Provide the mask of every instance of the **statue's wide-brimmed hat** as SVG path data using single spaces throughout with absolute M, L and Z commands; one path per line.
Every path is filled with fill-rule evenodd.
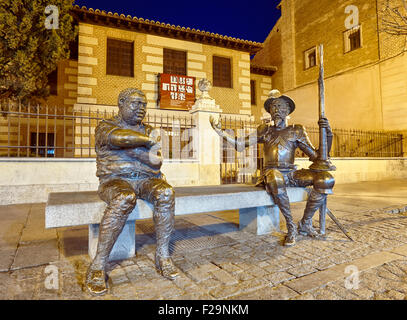
M 289 106 L 290 110 L 289 114 L 291 114 L 295 109 L 295 104 L 293 100 L 289 97 L 281 94 L 279 90 L 275 89 L 270 91 L 268 99 L 265 101 L 264 106 L 265 110 L 269 113 L 270 113 L 270 109 L 271 105 L 274 100 L 281 99 L 287 102 Z

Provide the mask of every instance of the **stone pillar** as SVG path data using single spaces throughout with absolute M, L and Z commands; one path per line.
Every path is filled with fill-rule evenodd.
M 274 205 L 275 206 L 269 206 L 249 208 L 239 209 L 239 230 L 243 230 L 257 235 L 261 235 L 268 234 L 274 231 L 280 231 L 280 221 L 279 210 L 278 206 Z
M 220 185 L 220 165 L 221 161 L 220 146 L 220 137 L 212 128 L 209 120 L 211 115 L 217 120 L 222 111 L 216 103 L 214 99 L 209 96 L 208 92 L 210 88 L 210 83 L 207 79 L 203 79 L 198 82 L 198 87 L 202 94 L 196 101 L 190 111 L 191 115 L 193 116 L 197 131 L 194 137 L 194 148 L 197 152 L 197 158 L 199 161 L 199 185 Z
M 129 259 L 135 256 L 136 252 L 135 224 L 135 220 L 127 221 L 121 233 L 115 243 L 109 256 L 109 261 Z M 87 227 L 89 228 L 88 249 L 88 253 L 92 260 L 96 255 L 97 247 L 99 235 L 100 224 L 91 224 Z

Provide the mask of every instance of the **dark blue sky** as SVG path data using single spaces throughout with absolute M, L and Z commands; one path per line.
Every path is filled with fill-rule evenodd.
M 115 12 L 171 24 L 203 30 L 246 40 L 250 40 L 260 42 L 264 41 L 280 15 L 280 11 L 275 8 L 281 0 L 226 1 L 222 0 L 148 0 L 75 0 L 75 4 L 89 8 L 97 9 Z

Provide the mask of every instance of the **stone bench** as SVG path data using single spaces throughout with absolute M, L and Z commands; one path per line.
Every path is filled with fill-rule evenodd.
M 222 185 L 218 186 L 175 187 L 175 216 L 239 209 L 239 229 L 253 232 L 258 235 L 266 234 L 279 229 L 280 217 L 278 208 L 264 189 L 248 185 Z M 89 255 L 93 259 L 96 253 L 100 222 L 106 205 L 98 196 L 96 190 L 86 192 L 70 192 L 50 193 L 47 201 L 45 215 L 45 228 L 52 228 L 67 227 L 89 225 L 89 245 L 88 249 Z M 135 221 L 141 219 L 152 218 L 153 214 L 152 205 L 144 200 L 137 200 L 137 205 L 130 215 L 122 232 L 114 245 L 109 260 L 116 260 L 126 259 L 135 255 Z M 307 189 L 295 187 L 286 189 L 291 203 L 307 200 L 308 195 Z

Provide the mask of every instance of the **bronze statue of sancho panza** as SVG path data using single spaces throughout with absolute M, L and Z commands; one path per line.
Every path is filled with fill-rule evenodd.
M 169 250 L 169 242 L 174 224 L 174 208 L 175 202 L 173 189 L 166 181 L 160 170 L 162 163 L 160 140 L 151 126 L 143 122 L 146 112 L 147 101 L 144 92 L 134 88 L 124 89 L 119 95 L 118 100 L 119 111 L 117 116 L 111 119 L 101 121 L 95 129 L 95 147 L 97 155 L 97 175 L 100 181 L 98 192 L 100 197 L 107 205 L 100 226 L 100 230 L 96 255 L 87 272 L 86 285 L 91 294 L 103 294 L 107 291 L 106 276 L 105 268 L 111 251 L 126 222 L 128 216 L 134 209 L 137 199 L 145 199 L 154 205 L 153 219 L 155 224 L 156 240 L 156 248 L 155 261 L 157 270 L 166 278 L 173 279 L 179 275 L 170 257 Z
M 248 146 L 258 143 L 264 144 L 264 166 L 261 178 L 258 185 L 262 184 L 278 206 L 286 221 L 288 232 L 283 245 L 290 246 L 295 244 L 297 232 L 297 228 L 293 221 L 291 213 L 289 199 L 287 195 L 286 187 L 290 186 L 297 187 L 313 186 L 302 218 L 298 224 L 298 231 L 302 234 L 314 237 L 319 235 L 312 227 L 312 218 L 314 214 L 324 203 L 328 194 L 332 193 L 334 182 L 333 176 L 327 171 L 317 171 L 306 169 L 298 170 L 294 163 L 296 148 L 300 149 L 313 161 L 318 158 L 318 152 L 311 143 L 303 125 L 287 125 L 286 118 L 295 110 L 295 102 L 287 96 L 283 95 L 277 90 L 272 90 L 269 97 L 264 104 L 265 110 L 270 113 L 273 124 L 269 125 L 263 124 L 258 127 L 255 133 L 246 137 L 243 141 L 231 136 L 221 129 L 221 122 L 211 118 L 211 124 L 215 131 L 233 145 L 237 151 L 242 151 Z M 332 142 L 332 133 L 327 118 L 321 118 L 318 123 L 321 127 L 326 129 L 327 135 L 326 141 L 329 153 Z

